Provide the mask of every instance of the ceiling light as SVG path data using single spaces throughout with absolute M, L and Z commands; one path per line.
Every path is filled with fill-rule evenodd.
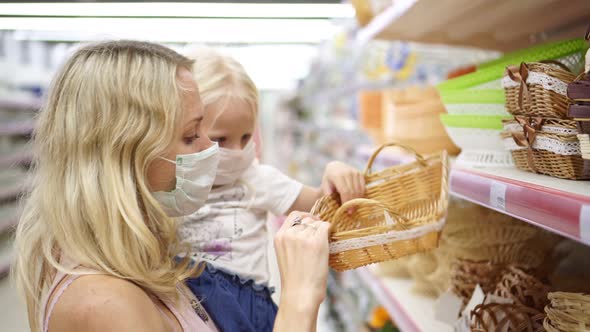
M 202 17 L 235 18 L 352 18 L 355 14 L 353 7 L 349 4 L 281 4 L 274 3 L 268 4 L 246 3 L 177 3 L 173 2 L 147 3 L 140 3 L 6 3 L 0 4 L 0 16 L 25 16 L 96 17 Z

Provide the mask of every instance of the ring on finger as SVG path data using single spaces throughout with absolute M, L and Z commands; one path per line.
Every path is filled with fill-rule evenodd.
M 302 219 L 304 219 L 300 216 L 297 216 L 294 220 L 292 225 L 291 226 L 291 227 L 295 226 L 303 224 L 302 223 Z

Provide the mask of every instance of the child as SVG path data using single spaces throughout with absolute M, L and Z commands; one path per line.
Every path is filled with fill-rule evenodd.
M 258 96 L 256 87 L 240 64 L 231 58 L 207 49 L 201 49 L 188 56 L 195 61 L 193 70 L 205 112 L 204 125 L 211 140 L 218 142 L 220 149 L 220 160 L 214 186 L 204 207 L 193 215 L 184 218 L 180 231 L 181 240 L 189 243 L 195 262 L 206 262 L 205 270 L 198 278 L 190 279 L 187 283 L 222 331 L 271 331 L 277 311 L 269 289 L 268 246 L 267 214 L 284 215 L 292 211 L 309 211 L 317 199 L 323 195 L 334 191 L 339 192 L 343 201 L 364 196 L 364 178 L 360 172 L 342 163 L 332 162 L 326 167 L 321 190 L 305 186 L 291 179 L 271 166 L 259 164 L 256 160 L 256 148 L 253 137 L 257 122 Z M 236 317 L 231 321 L 224 321 L 215 317 L 221 313 L 226 317 Z

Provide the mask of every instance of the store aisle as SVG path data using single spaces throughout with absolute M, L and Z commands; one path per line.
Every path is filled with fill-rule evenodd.
M 4 277 L 0 282 L 0 331 L 21 332 L 29 331 L 25 306 L 18 295 L 16 290 L 10 282 L 10 278 Z

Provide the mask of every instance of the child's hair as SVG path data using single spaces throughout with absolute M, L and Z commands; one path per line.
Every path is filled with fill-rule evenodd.
M 173 256 L 179 252 L 176 223 L 166 215 L 152 195 L 147 180 L 148 165 L 165 151 L 173 141 L 183 115 L 181 92 L 187 88 L 178 84 L 177 72 L 180 67 L 191 71 L 192 61 L 161 45 L 131 41 L 109 41 L 83 46 L 76 51 L 55 76 L 44 107 L 39 114 L 33 140 L 34 154 L 32 191 L 26 198 L 24 210 L 16 231 L 15 260 L 11 273 L 27 302 L 31 331 L 40 331 L 42 324 L 42 307 L 56 269 L 75 275 L 62 260 L 62 254 L 77 264 L 131 281 L 160 298 L 177 297 L 179 282 L 193 274 L 187 263 L 175 264 Z
M 222 104 L 221 109 L 217 109 L 217 115 L 224 110 L 226 104 L 233 98 L 238 98 L 246 102 L 250 107 L 256 119 L 258 111 L 258 91 L 255 85 L 241 64 L 231 57 L 222 54 L 208 47 L 199 47 L 186 52 L 186 56 L 194 61 L 193 66 L 193 74 L 199 89 L 200 98 L 206 111 L 208 106 Z

